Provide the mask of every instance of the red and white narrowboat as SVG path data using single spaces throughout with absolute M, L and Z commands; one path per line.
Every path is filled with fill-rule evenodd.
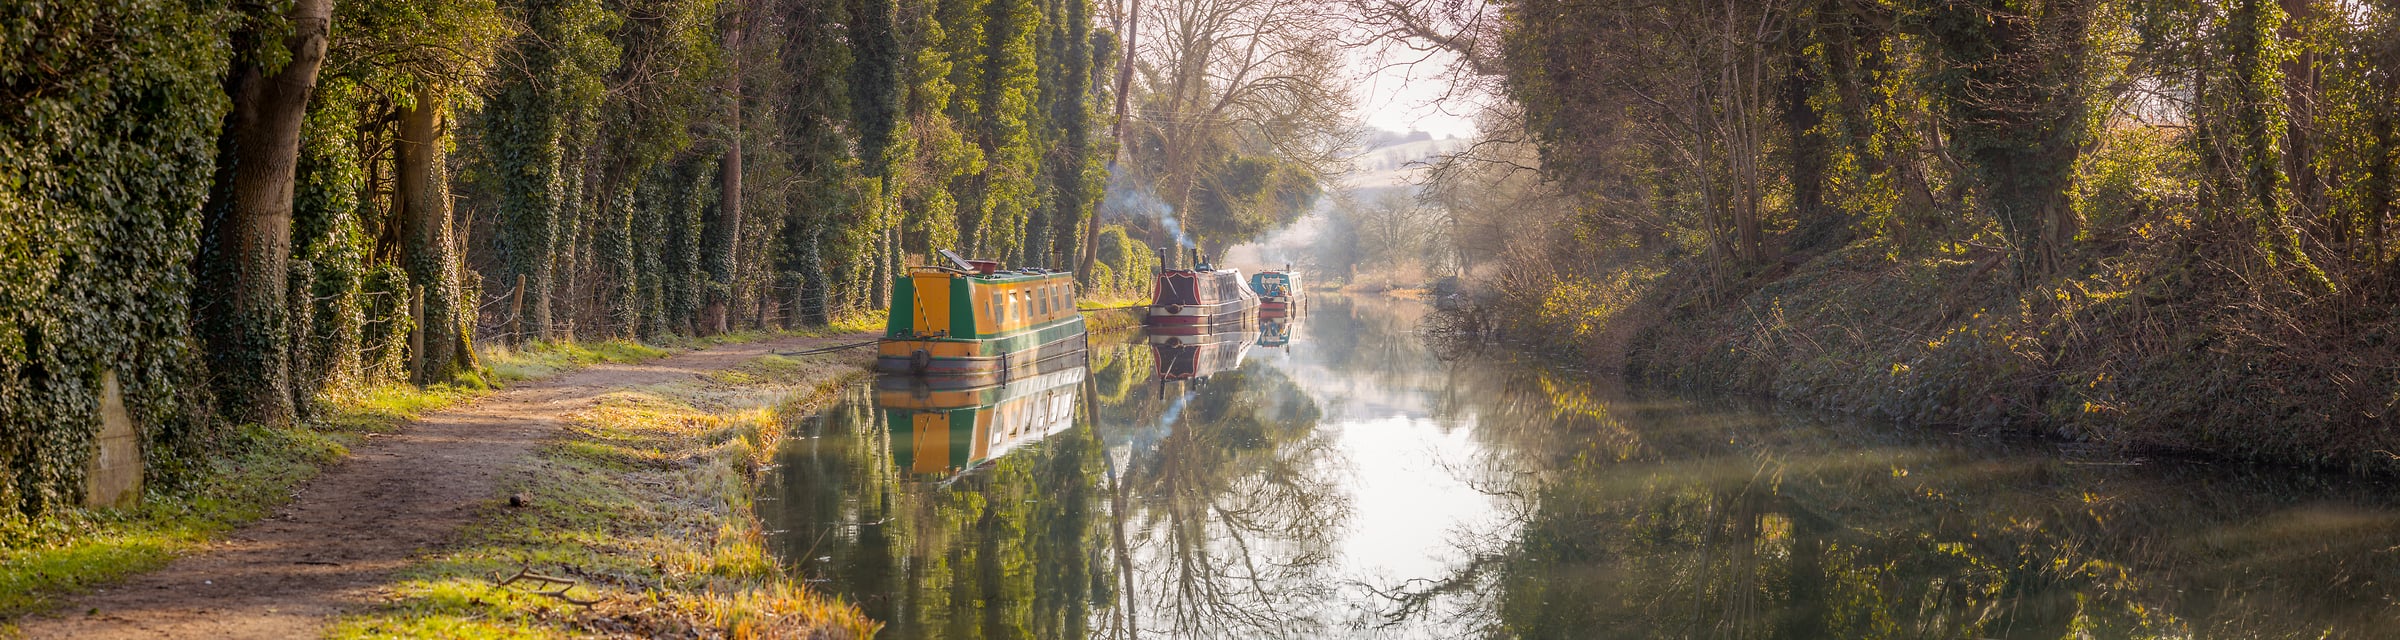
M 1151 305 L 1146 308 L 1143 323 L 1150 333 L 1162 335 L 1195 335 L 1209 333 L 1217 327 L 1239 326 L 1252 316 L 1258 306 L 1258 297 L 1249 287 L 1237 269 L 1213 269 L 1204 264 L 1198 269 L 1163 270 L 1155 279 Z

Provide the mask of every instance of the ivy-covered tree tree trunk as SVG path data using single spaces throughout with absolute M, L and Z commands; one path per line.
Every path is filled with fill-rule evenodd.
M 283 426 L 293 421 L 288 334 L 288 272 L 295 177 L 301 126 L 326 50 L 333 0 L 296 0 L 282 16 L 252 15 L 234 38 L 237 55 L 224 83 L 231 103 L 220 137 L 217 173 L 204 214 L 203 246 L 198 261 L 200 290 L 216 293 L 199 299 L 194 309 L 197 332 L 202 338 L 221 412 L 231 419 Z
M 423 368 L 413 374 L 418 383 L 442 382 L 477 367 L 472 350 L 467 301 L 463 300 L 458 270 L 441 137 L 444 96 L 428 82 L 418 87 L 414 107 L 401 112 L 396 146 L 395 216 L 401 228 L 404 266 L 411 282 L 422 289 L 424 315 Z
M 1790 209 L 1796 223 L 1806 228 L 1825 224 L 1825 196 L 1829 176 L 1830 154 L 1829 143 L 1819 129 L 1825 117 L 1810 100 L 1810 91 L 1824 83 L 1824 76 L 1809 62 L 1807 47 L 1816 17 L 1812 16 L 1785 37 L 1785 69 L 1776 92 L 1780 124 L 1784 126 L 1785 145 L 1784 154 L 1791 188 Z
M 303 128 L 295 181 L 291 277 L 293 399 L 302 417 L 308 417 L 312 399 L 326 388 L 354 386 L 359 378 L 362 343 L 359 290 L 365 265 L 366 241 L 360 230 L 359 208 L 362 186 L 361 155 L 357 147 L 358 112 L 353 101 L 355 85 L 327 78 L 321 80 Z
M 1078 255 L 1080 231 L 1094 225 L 1088 224 L 1096 200 L 1094 155 L 1090 135 L 1092 107 L 1092 64 L 1090 0 L 1055 0 L 1048 10 L 1056 19 L 1044 21 L 1046 60 L 1039 93 L 1044 101 L 1051 148 L 1045 155 L 1051 197 L 1046 199 L 1048 228 L 1032 234 L 1042 236 L 1047 242 L 1028 249 L 1028 253 L 1038 255 L 1039 267 L 1060 268 L 1071 265 Z
M 2284 138 L 2276 122 L 2293 116 L 2285 110 L 2281 60 L 2291 45 L 2278 36 L 2285 18 L 2279 6 L 2266 0 L 2241 0 L 2232 4 L 2226 17 L 2226 61 L 2232 72 L 2229 85 L 2223 89 L 2231 100 L 2230 129 L 2223 138 L 2235 146 L 2227 186 L 2246 197 L 2242 205 L 2255 223 L 2260 253 L 2270 266 L 2291 267 L 2305 283 L 2322 292 L 2331 292 L 2335 285 L 2302 249 L 2300 233 L 2286 207 L 2305 204 L 2305 200 L 2286 204 L 2292 194 L 2284 170 L 2284 151 L 2296 142 Z
M 1952 147 L 1963 153 L 1982 190 L 1982 198 L 2016 248 L 2019 279 L 2025 281 L 2060 267 L 2060 254 L 2076 232 L 2076 221 L 2066 193 L 2087 132 L 2087 40 L 2097 3 L 2093 0 L 2059 0 L 2031 6 L 1996 10 L 1962 2 L 1931 2 L 1919 18 L 1943 62 L 1959 70 L 1935 76 L 1936 88 L 1952 125 Z
M 910 55 L 902 50 L 898 32 L 899 8 L 897 0 L 855 0 L 849 11 L 850 40 L 857 52 L 851 66 L 852 111 L 859 138 L 859 159 L 865 176 L 874 182 L 873 212 L 865 218 L 872 237 L 867 308 L 882 309 L 888 303 L 890 283 L 898 271 L 898 245 L 890 230 L 897 226 L 898 172 L 892 155 L 902 129 L 908 83 L 905 73 Z
M 735 277 L 739 264 L 742 220 L 743 130 L 742 113 L 744 101 L 740 49 L 744 33 L 745 2 L 736 0 L 733 15 L 724 35 L 724 51 L 728 52 L 732 67 L 727 73 L 724 88 L 725 98 L 728 102 L 725 114 L 726 148 L 719 175 L 720 189 L 717 218 L 712 222 L 711 242 L 714 255 L 708 262 L 710 281 L 701 320 L 703 333 L 723 333 L 729 330 L 728 306 L 734 293 Z
M 1141 0 L 1131 0 L 1129 9 L 1120 16 L 1124 23 L 1117 26 L 1116 32 L 1124 36 L 1124 43 L 1114 58 L 1117 65 L 1115 77 L 1113 119 L 1110 130 L 1110 138 L 1114 145 L 1107 167 L 1113 172 L 1124 158 L 1127 142 L 1124 133 L 1134 66 L 1132 61 L 1137 49 Z M 1098 257 L 1099 243 L 1099 221 L 1096 217 L 1084 229 L 1082 258 L 1077 270 L 1081 274 L 1091 274 Z M 1087 285 L 1094 283 L 1090 275 L 1081 275 Z

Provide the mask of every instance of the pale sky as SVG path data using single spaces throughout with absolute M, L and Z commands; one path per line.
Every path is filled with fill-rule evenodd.
M 1402 50 L 1380 55 L 1373 52 L 1354 53 L 1354 69 L 1373 72 L 1363 81 L 1354 86 L 1353 95 L 1360 111 L 1360 117 L 1368 126 L 1395 131 L 1427 131 L 1437 137 L 1470 137 L 1477 131 L 1473 118 L 1477 106 L 1474 99 L 1458 96 L 1443 99 L 1450 86 L 1440 74 L 1451 55 L 1444 53 L 1411 66 L 1394 64 L 1417 59 L 1418 53 Z

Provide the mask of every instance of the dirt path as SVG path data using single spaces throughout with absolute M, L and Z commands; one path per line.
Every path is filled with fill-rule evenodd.
M 60 611 L 19 621 L 28 638 L 314 638 L 335 615 L 368 606 L 377 588 L 422 551 L 446 543 L 496 495 L 495 482 L 507 467 L 557 431 L 561 417 L 590 405 L 596 397 L 615 389 L 677 381 L 701 373 L 728 368 L 771 352 L 857 342 L 867 335 L 820 338 L 789 338 L 714 347 L 635 365 L 600 365 L 515 388 L 407 425 L 399 433 L 375 438 L 352 450 L 352 457 L 305 484 L 287 507 L 159 570 L 78 598 Z

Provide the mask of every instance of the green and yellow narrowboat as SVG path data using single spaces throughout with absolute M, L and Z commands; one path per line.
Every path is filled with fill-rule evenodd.
M 1000 382 L 1031 374 L 1045 362 L 1082 354 L 1087 350 L 1084 320 L 1075 307 L 1075 283 L 1070 273 L 1034 269 L 1002 270 L 996 262 L 959 260 L 950 255 L 957 267 L 917 266 L 895 281 L 885 335 L 878 347 L 877 370 L 884 373 L 923 377 L 934 386 L 968 387 Z

